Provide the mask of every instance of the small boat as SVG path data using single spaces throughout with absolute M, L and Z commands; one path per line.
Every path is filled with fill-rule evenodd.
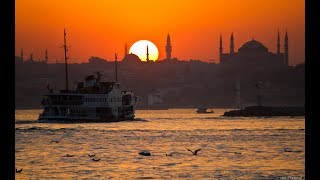
M 198 108 L 196 112 L 199 114 L 210 113 L 214 113 L 214 112 L 211 107 L 211 111 L 207 111 L 208 108 Z

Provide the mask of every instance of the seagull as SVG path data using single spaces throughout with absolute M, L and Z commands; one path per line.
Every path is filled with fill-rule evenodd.
M 59 143 L 59 140 L 51 140 L 50 144 L 53 143 Z
M 192 152 L 194 154 L 192 155 L 197 155 L 198 151 L 202 150 L 201 149 L 197 149 L 197 150 L 193 152 L 192 150 L 188 149 L 187 150 Z
M 303 152 L 300 150 L 294 150 L 291 148 L 284 148 L 283 151 L 286 152 Z
M 21 173 L 23 169 L 22 168 L 19 170 L 18 171 L 16 167 L 16 173 Z
M 284 148 L 284 150 L 283 148 L 284 152 L 290 152 L 294 151 L 290 148 Z
M 93 161 L 100 161 L 100 157 L 99 159 L 92 158 Z
M 87 155 L 90 157 L 94 157 L 95 155 L 96 154 L 89 155 L 91 154 Z
M 75 155 L 71 155 L 67 154 L 63 157 L 73 157 Z

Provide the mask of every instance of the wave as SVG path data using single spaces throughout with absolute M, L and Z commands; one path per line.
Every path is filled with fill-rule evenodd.
M 82 131 L 81 129 L 73 128 L 66 128 L 52 129 L 48 128 L 36 127 L 32 127 L 28 128 L 15 128 L 15 131 L 24 132 L 40 131 L 43 132 L 63 132 L 70 131 L 77 132 Z
M 199 120 L 206 119 L 217 119 L 221 120 L 222 119 L 226 119 L 222 117 L 200 117 L 196 116 L 194 117 L 178 117 L 170 118 L 162 117 L 156 118 L 152 118 L 150 119 L 159 120 L 197 120 L 201 119 Z
M 294 132 L 303 131 L 306 129 L 286 129 L 282 128 L 276 129 L 243 129 L 239 128 L 227 129 L 207 129 L 179 130 L 165 130 L 143 129 L 122 129 L 118 130 L 108 129 L 97 129 L 93 128 L 93 129 L 81 127 L 71 128 L 52 128 L 48 127 L 44 128 L 43 127 L 33 126 L 34 127 L 23 128 L 19 127 L 14 129 L 17 132 L 40 132 L 44 133 L 49 132 L 53 133 L 54 132 L 61 132 L 65 133 L 70 132 L 87 132 L 108 133 L 123 133 L 124 135 L 127 133 L 157 133 L 161 134 L 166 133 L 188 133 L 192 132 L 199 133 L 204 133 L 225 132 L 249 132 L 247 133 L 254 132 L 259 132 L 263 133 L 268 132 L 273 133 L 290 132 Z
M 36 120 L 19 120 L 14 122 L 16 123 L 14 124 L 31 124 L 38 123 L 38 121 Z

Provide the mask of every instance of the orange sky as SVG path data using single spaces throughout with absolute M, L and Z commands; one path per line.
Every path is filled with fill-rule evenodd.
M 67 28 L 67 40 L 70 45 L 70 62 L 87 62 L 90 56 L 97 56 L 109 60 L 114 60 L 114 52 L 118 53 L 118 58 L 123 59 L 125 42 L 129 47 L 135 42 L 142 39 L 147 39 L 156 44 L 159 50 L 159 59 L 165 59 L 165 50 L 166 36 L 170 32 L 172 47 L 172 57 L 176 57 L 181 60 L 198 59 L 205 61 L 219 61 L 219 37 L 221 32 L 223 39 L 224 52 L 229 51 L 230 33 L 234 33 L 236 51 L 244 43 L 254 38 L 262 43 L 272 52 L 276 51 L 277 30 L 280 29 L 281 43 L 281 51 L 283 51 L 284 37 L 285 30 L 288 29 L 289 43 L 289 64 L 293 65 L 304 61 L 305 45 L 305 8 L 303 0 L 174 0 L 163 0 L 159 1 L 143 0 L 66 0 L 16 0 L 16 55 L 23 47 L 25 60 L 32 51 L 35 59 L 44 58 L 44 51 L 48 47 L 49 62 L 55 62 L 63 57 L 63 50 L 59 47 L 63 42 L 63 28 Z

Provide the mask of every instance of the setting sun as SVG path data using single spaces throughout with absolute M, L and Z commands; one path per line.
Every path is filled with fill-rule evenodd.
M 136 42 L 130 47 L 129 53 L 132 53 L 137 55 L 141 60 L 142 61 L 147 61 L 147 46 L 148 48 L 149 60 L 155 61 L 157 60 L 159 55 L 158 50 L 158 49 L 155 44 L 150 41 L 146 40 L 140 40 Z

